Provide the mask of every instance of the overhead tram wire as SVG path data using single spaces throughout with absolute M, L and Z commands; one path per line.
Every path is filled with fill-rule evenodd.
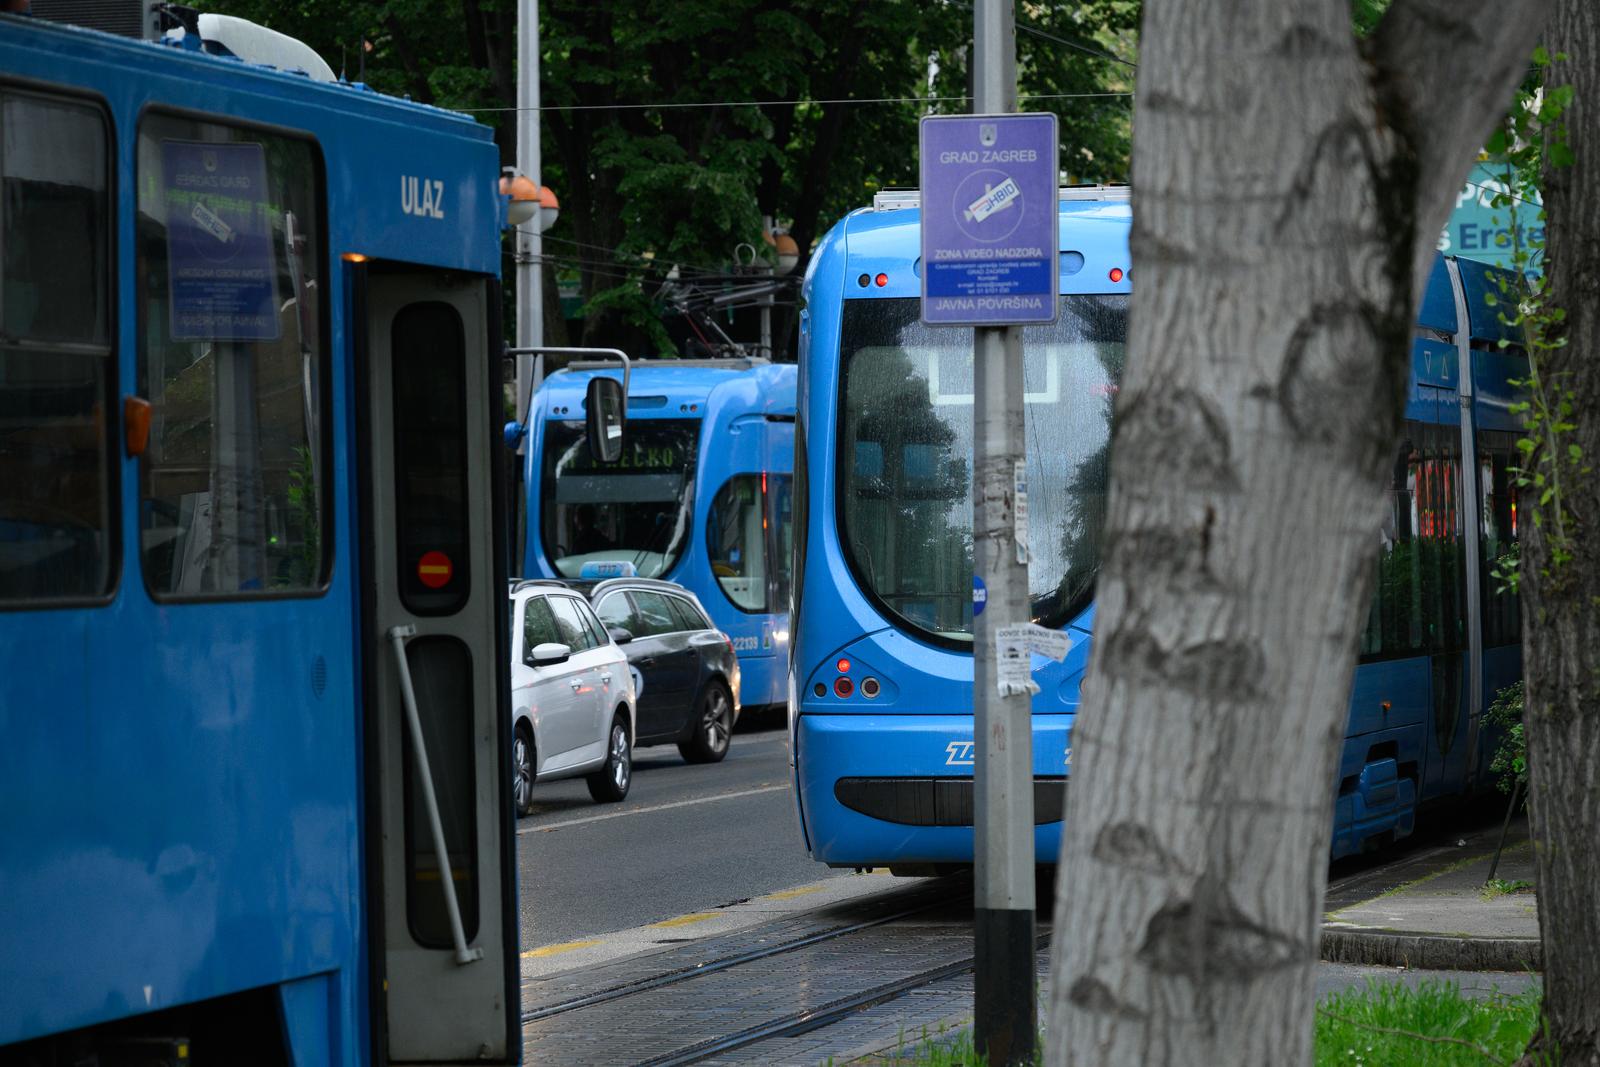
M 1126 59 L 1107 50 L 1099 49 L 1087 45 L 1062 38 L 1021 20 L 1016 20 L 1015 25 L 1018 30 L 1026 32 L 1035 36 L 1083 53 L 1116 62 L 1137 70 L 1137 63 Z M 949 4 L 969 11 L 973 11 L 973 5 L 965 0 L 944 0 Z
M 550 105 L 527 109 L 512 107 L 453 108 L 456 112 L 466 114 L 507 113 L 525 110 L 544 111 L 594 111 L 714 108 L 749 106 L 833 105 L 925 104 L 947 102 L 968 103 L 972 98 L 968 96 L 916 96 L 912 97 L 857 98 L 762 100 Z M 1044 94 L 1022 94 L 1018 100 L 1131 99 L 1134 94 L 1130 91 Z
M 605 253 L 619 258 L 626 257 L 654 265 L 676 265 L 682 268 L 714 275 L 727 274 L 725 268 L 706 266 L 702 264 L 691 263 L 668 256 L 652 255 L 593 244 L 560 237 L 545 235 L 543 239 L 547 241 L 553 241 L 581 249 Z

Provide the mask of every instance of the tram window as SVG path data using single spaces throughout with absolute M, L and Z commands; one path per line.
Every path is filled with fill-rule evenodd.
M 1515 555 L 1520 536 L 1514 471 L 1520 461 L 1516 434 L 1502 431 L 1480 431 L 1477 436 L 1477 455 L 1482 508 L 1479 519 L 1480 557 L 1484 646 L 1492 647 L 1516 644 L 1521 641 L 1520 610 L 1517 594 L 1494 575 L 1504 557 Z
M 146 585 L 156 598 L 205 598 L 317 593 L 326 587 L 332 545 L 325 403 L 328 387 L 322 166 L 315 144 L 303 139 L 152 113 L 141 120 L 136 157 L 138 204 L 135 232 L 139 315 L 138 390 L 154 406 L 150 440 L 141 462 L 141 551 Z
M 838 399 L 836 497 L 840 540 L 853 578 L 890 620 L 950 648 L 970 647 L 972 628 L 972 453 L 971 334 L 921 324 L 915 298 L 845 301 L 841 323 L 842 380 Z M 1098 568 L 1108 472 L 1112 410 L 1124 358 L 1128 298 L 1106 294 L 1063 296 L 1057 324 L 1024 330 L 1024 428 L 1028 441 L 1027 479 L 1031 493 L 1029 611 L 1032 621 L 1058 628 L 1089 605 Z
M 769 611 L 786 612 L 789 607 L 794 545 L 793 504 L 793 483 L 788 475 L 771 475 L 768 499 L 771 547 L 770 554 L 773 577 Z
M 699 419 L 645 419 L 628 421 L 622 458 L 615 464 L 597 464 L 589 454 L 582 421 L 556 420 L 545 423 L 540 534 L 547 557 L 559 576 L 577 578 L 585 562 L 597 560 L 629 560 L 640 577 L 663 577 L 675 567 L 691 531 L 695 461 L 701 424 Z
M 420 721 L 448 855 L 448 866 L 455 888 L 466 940 L 475 938 L 479 923 L 473 720 L 473 678 L 471 654 L 466 645 L 454 637 L 420 637 L 407 643 L 406 656 L 413 680 Z M 405 793 L 406 901 L 408 927 L 414 940 L 424 947 L 444 949 L 454 945 L 442 884 L 443 866 L 437 853 L 421 789 L 417 785 L 419 771 L 409 732 L 402 731 Z
M 468 530 L 466 364 L 465 332 L 459 312 L 449 304 L 434 301 L 410 304 L 398 311 L 391 326 L 395 455 L 395 526 L 398 544 L 399 594 L 407 609 L 422 615 L 455 614 L 469 597 L 471 572 Z
M 117 561 L 113 524 L 114 475 L 115 377 L 111 354 L 109 124 L 99 108 L 80 102 L 0 89 L 0 604 L 77 600 L 104 595 L 112 588 Z
M 1363 657 L 1378 658 L 1460 649 L 1465 639 L 1464 561 L 1459 508 L 1459 449 L 1454 426 L 1407 422 L 1396 450 L 1380 534 L 1381 542 L 1377 578 L 1361 649 Z
M 744 612 L 763 612 L 767 606 L 767 554 L 766 537 L 767 515 L 761 476 L 745 474 L 731 477 L 717 493 L 712 505 L 707 530 L 709 555 L 712 570 L 723 592 L 734 605 Z

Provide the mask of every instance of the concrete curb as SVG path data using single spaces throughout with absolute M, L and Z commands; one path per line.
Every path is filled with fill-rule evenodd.
M 1321 939 L 1321 958 L 1326 962 L 1432 970 L 1499 971 L 1542 971 L 1541 943 L 1538 939 L 1457 937 L 1356 928 L 1324 928 Z

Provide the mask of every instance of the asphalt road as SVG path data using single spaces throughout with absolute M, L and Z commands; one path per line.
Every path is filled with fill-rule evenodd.
M 660 921 L 843 874 L 811 861 L 803 849 L 789 781 L 786 732 L 781 726 L 747 733 L 742 722 L 725 759 L 716 765 L 689 765 L 671 744 L 635 752 L 634 779 L 627 801 L 612 806 L 594 803 L 581 778 L 536 784 L 534 813 L 517 821 L 520 939 L 524 950 Z

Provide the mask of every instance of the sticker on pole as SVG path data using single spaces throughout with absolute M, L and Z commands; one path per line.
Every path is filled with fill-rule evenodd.
M 1057 315 L 1057 240 L 1058 218 L 1057 119 L 1052 113 L 924 117 L 920 125 L 921 177 L 922 321 L 929 324 L 992 326 L 1055 322 Z
M 973 590 L 972 597 L 974 617 L 982 615 L 987 603 L 987 588 L 981 577 L 975 575 L 973 579 Z
M 418 580 L 425 586 L 431 589 L 439 589 L 448 584 L 453 575 L 453 563 L 445 553 L 436 550 L 425 553 L 418 562 L 417 569 Z
M 1072 644 L 1070 636 L 1064 631 L 1047 628 L 1031 623 L 997 627 L 994 633 L 997 666 L 996 681 L 1001 696 L 1036 694 L 1040 689 L 1031 679 L 1034 654 L 1059 662 L 1064 659 Z

